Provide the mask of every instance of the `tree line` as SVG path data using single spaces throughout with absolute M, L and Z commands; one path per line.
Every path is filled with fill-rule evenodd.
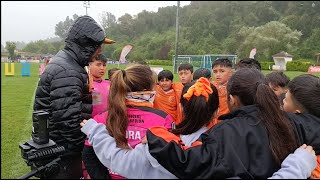
M 314 59 L 314 55 L 320 51 L 320 1 L 192 1 L 190 4 L 179 9 L 179 39 L 178 54 L 200 55 L 207 54 L 237 54 L 239 58 L 247 57 L 252 48 L 257 48 L 256 58 L 261 61 L 272 61 L 272 55 L 281 51 L 285 51 L 294 56 L 294 59 Z M 114 40 L 118 43 L 108 46 L 103 46 L 103 52 L 107 57 L 118 60 L 123 47 L 128 44 L 132 44 L 134 47 L 132 51 L 128 56 L 128 60 L 143 61 L 149 59 L 170 60 L 175 53 L 175 40 L 176 6 L 159 7 L 157 12 L 149 12 L 145 10 L 134 16 L 126 14 L 117 19 L 111 12 L 102 12 L 99 16 L 99 22 L 105 30 L 107 36 Z M 23 49 L 23 51 L 38 53 L 55 53 L 64 47 L 64 41 L 51 42 L 40 40 L 39 41 L 28 43 Z M 72 18 L 67 17 L 65 21 L 60 21 L 55 27 L 55 33 L 59 38 L 64 39 L 70 26 L 79 15 L 74 14 Z

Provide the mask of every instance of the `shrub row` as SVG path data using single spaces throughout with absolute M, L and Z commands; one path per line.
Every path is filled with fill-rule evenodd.
M 153 60 L 145 60 L 146 63 L 150 65 L 159 65 L 168 66 L 172 66 L 173 64 L 172 65 L 172 60 L 161 60 L 155 59 Z
M 261 65 L 261 69 L 264 70 L 271 70 L 273 65 L 275 65 L 275 63 L 273 62 L 260 62 Z
M 297 60 L 295 61 L 287 62 L 287 63 L 286 67 L 287 71 L 298 71 L 307 72 L 309 67 L 313 64 L 312 63 L 307 61 L 301 61 Z M 156 59 L 152 60 L 146 60 L 145 62 L 150 65 L 157 65 L 168 66 L 172 66 L 173 64 L 172 60 L 163 60 Z M 262 70 L 271 70 L 273 65 L 275 65 L 275 63 L 273 62 L 260 62 Z M 197 63 L 199 63 L 199 67 L 200 66 L 200 62 L 196 62 L 195 61 L 193 65 L 197 67 Z
M 290 61 L 292 62 L 288 62 L 286 65 L 287 72 L 288 71 L 298 71 L 307 72 L 309 67 L 313 64 L 310 62 L 294 61 Z

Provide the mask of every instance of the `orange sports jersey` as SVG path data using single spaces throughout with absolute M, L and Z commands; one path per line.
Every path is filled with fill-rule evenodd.
M 226 85 L 219 86 L 218 83 L 214 82 L 211 83 L 216 87 L 218 91 L 219 101 L 219 109 L 218 114 L 212 121 L 208 126 L 208 128 L 210 128 L 216 124 L 220 122 L 222 121 L 217 119 L 219 118 L 218 117 L 224 114 L 226 114 L 230 112 L 228 108 L 227 101 L 227 92 Z
M 154 101 L 154 108 L 159 109 L 165 112 L 170 115 L 173 119 L 175 123 L 176 122 L 177 116 L 177 104 L 176 95 L 174 89 L 172 89 L 166 92 L 158 85 L 157 84 L 155 88 L 156 94 Z

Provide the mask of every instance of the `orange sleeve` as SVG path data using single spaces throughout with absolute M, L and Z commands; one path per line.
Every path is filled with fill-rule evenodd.
M 320 179 L 320 155 L 317 156 L 317 161 L 318 165 L 317 166 L 312 172 L 310 177 L 313 179 Z
M 177 111 L 177 117 L 175 121 L 176 126 L 177 125 L 182 122 L 182 113 L 181 109 L 182 109 L 180 102 L 181 97 L 183 88 L 183 84 L 180 82 L 176 82 L 178 83 L 174 83 L 173 86 L 174 91 L 176 95 L 177 108 L 176 113 Z
M 219 87 L 217 83 L 212 83 L 217 89 L 218 90 L 219 100 L 219 111 L 217 115 L 211 122 L 207 127 L 210 128 L 215 125 L 221 122 L 223 120 L 218 120 L 218 117 L 224 114 L 230 113 L 229 112 L 227 101 L 227 92 L 226 87 Z

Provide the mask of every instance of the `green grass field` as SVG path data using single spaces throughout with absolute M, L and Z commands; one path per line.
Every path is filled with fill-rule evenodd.
M 6 77 L 4 71 L 4 63 L 1 63 L 1 179 L 14 179 L 20 177 L 26 173 L 30 172 L 30 167 L 27 166 L 21 156 L 21 152 L 19 148 L 19 143 L 23 143 L 31 138 L 32 119 L 31 121 L 32 114 L 34 95 L 35 90 L 39 78 L 38 74 L 39 70 L 39 64 L 31 64 L 31 73 L 30 77 L 22 77 L 20 64 L 15 64 L 15 76 L 11 77 Z M 303 72 L 285 72 L 291 79 L 301 74 L 306 74 Z M 165 66 L 162 68 L 173 71 L 172 66 Z M 174 82 L 178 81 L 178 75 L 174 73 Z M 116 65 L 108 65 L 108 68 L 118 67 Z M 272 71 L 263 71 L 264 75 Z M 119 69 L 123 69 L 125 66 L 121 65 Z M 320 74 L 314 74 L 319 77 L 320 77 Z M 161 66 L 153 66 L 157 68 Z M 106 74 L 104 78 L 108 77 Z

